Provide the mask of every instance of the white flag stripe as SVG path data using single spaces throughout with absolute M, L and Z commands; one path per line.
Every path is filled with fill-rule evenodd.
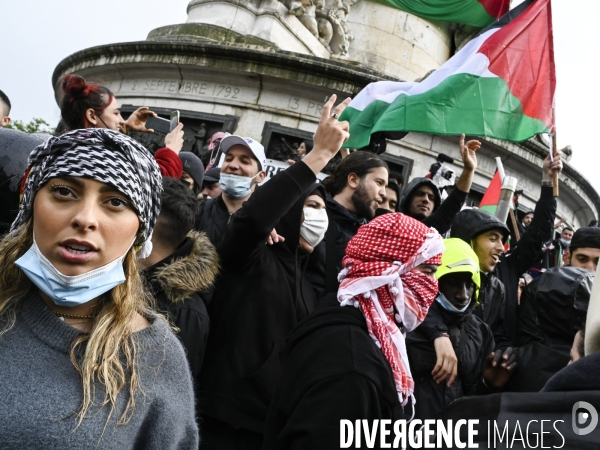
M 494 78 L 498 76 L 489 71 L 489 60 L 485 55 L 476 53 L 489 37 L 501 29 L 495 28 L 470 41 L 467 45 L 427 78 L 421 82 L 402 82 L 384 81 L 372 83 L 360 92 L 353 100 L 349 106 L 362 112 L 371 102 L 379 100 L 391 104 L 400 94 L 413 95 L 421 94 L 436 87 L 448 77 L 452 75 L 464 73 L 472 74 L 481 77 Z

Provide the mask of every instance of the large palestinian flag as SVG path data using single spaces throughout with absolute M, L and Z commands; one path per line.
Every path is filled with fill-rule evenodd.
M 537 134 L 549 132 L 554 123 L 553 103 L 556 80 L 555 73 L 550 0 L 527 0 L 482 32 L 442 66 L 421 82 L 396 82 L 386 81 L 371 83 L 356 96 L 339 118 L 350 122 L 350 137 L 343 147 L 360 148 L 367 146 L 372 133 L 380 131 L 407 131 L 446 135 L 468 135 L 483 136 L 516 142 L 525 140 Z
M 453 22 L 469 25 L 481 28 L 488 26 L 503 15 L 508 12 L 510 4 L 510 0 L 380 0 L 381 3 L 397 8 L 422 18 L 434 20 Z

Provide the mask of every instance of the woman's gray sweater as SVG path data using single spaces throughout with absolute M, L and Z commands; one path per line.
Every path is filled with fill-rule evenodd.
M 106 422 L 110 407 L 92 407 L 78 428 L 76 415 L 82 400 L 82 380 L 69 358 L 71 344 L 80 331 L 64 323 L 44 304 L 38 294 L 34 292 L 19 307 L 15 326 L 0 338 L 0 449 L 198 449 L 198 429 L 196 424 L 192 381 L 183 348 L 163 320 L 155 318 L 150 326 L 133 334 L 138 350 L 137 368 L 141 387 L 136 394 L 136 406 L 131 420 L 126 426 L 116 426 L 115 414 Z M 122 414 L 128 395 L 122 391 L 117 399 L 118 415 Z

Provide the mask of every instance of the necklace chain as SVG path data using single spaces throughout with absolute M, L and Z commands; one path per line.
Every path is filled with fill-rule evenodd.
M 55 315 L 62 318 L 75 319 L 92 319 L 96 317 L 95 315 L 76 315 L 54 312 Z

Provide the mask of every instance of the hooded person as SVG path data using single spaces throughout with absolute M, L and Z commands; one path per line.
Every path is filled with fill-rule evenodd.
M 324 107 L 322 117 L 314 139 L 315 145 L 310 154 L 286 170 L 279 173 L 256 191 L 231 218 L 217 247 L 222 268 L 215 287 L 214 298 L 208 308 L 211 321 L 211 328 L 200 381 L 199 405 L 204 426 L 204 449 L 262 448 L 264 421 L 270 400 L 281 371 L 278 356 L 290 331 L 315 308 L 316 301 L 312 289 L 303 276 L 308 257 L 324 236 L 328 224 L 325 209 L 325 190 L 316 180 L 316 175 L 338 151 L 347 136 L 348 123 L 336 120 L 348 101 L 337 106 L 330 116 L 335 94 Z M 285 239 L 274 245 L 265 245 L 275 225 Z
M 405 333 L 414 330 L 424 318 L 437 293 L 437 283 L 434 273 L 441 260 L 443 241 L 436 231 L 411 218 L 399 213 L 389 213 L 376 218 L 360 228 L 348 244 L 340 278 L 340 290 L 323 298 L 316 311 L 293 330 L 283 354 L 283 371 L 270 407 L 265 428 L 265 449 L 331 449 L 340 447 L 340 426 L 342 419 L 354 423 L 359 419 L 369 421 L 410 419 L 413 413 L 414 385 L 405 345 Z M 378 432 L 374 442 L 380 443 Z
M 518 436 L 513 441 L 530 442 L 529 447 L 543 439 L 544 445 L 549 447 L 553 442 L 555 447 L 571 450 L 590 449 L 596 448 L 600 438 L 600 430 L 597 412 L 600 408 L 600 331 L 600 284 L 596 283 L 592 288 L 588 309 L 585 329 L 585 356 L 561 369 L 550 378 L 539 392 L 507 392 L 480 397 L 474 396 L 459 399 L 452 404 L 444 416 L 446 420 L 464 420 L 475 419 L 474 432 L 468 432 L 474 444 L 482 448 L 489 448 L 491 440 L 499 438 L 504 442 L 510 442 L 499 435 L 499 430 L 490 429 L 489 424 L 495 421 L 500 424 L 522 424 L 517 435 L 517 428 L 511 425 L 508 434 Z M 548 426 L 541 428 L 537 425 L 543 418 Z M 464 427 L 460 436 L 464 443 L 467 438 Z
M 481 286 L 478 305 L 473 312 L 489 325 L 493 332 L 497 348 L 505 348 L 513 345 L 505 326 L 504 321 L 507 300 L 504 284 L 496 277 L 494 270 L 501 260 L 504 254 L 504 245 L 509 235 L 509 230 L 506 225 L 494 216 L 482 210 L 470 209 L 465 209 L 456 216 L 452 224 L 451 237 L 460 238 L 471 246 L 477 255 L 481 272 Z
M 552 181 L 553 174 L 562 170 L 561 156 L 555 154 L 553 162 L 549 155 L 543 162 L 543 178 L 540 198 L 536 204 L 535 217 L 528 232 L 524 234 L 518 244 L 509 252 L 504 253 L 504 245 L 510 232 L 505 224 L 485 211 L 473 209 L 466 209 L 457 214 L 452 222 L 451 237 L 458 237 L 471 245 L 478 256 L 482 275 L 482 285 L 480 293 L 481 307 L 477 307 L 474 312 L 488 324 L 492 330 L 497 348 L 502 349 L 515 346 L 518 339 L 518 320 L 517 316 L 518 298 L 518 279 L 541 258 L 542 245 L 550 239 L 556 211 L 556 200 L 553 196 Z M 440 339 L 436 347 L 440 359 L 456 359 L 451 344 L 445 336 L 448 328 L 442 323 L 436 323 L 428 318 L 422 326 L 429 330 L 432 342 Z
M 464 142 L 465 136 L 461 135 L 459 146 L 464 168 L 453 190 L 443 202 L 438 187 L 431 179 L 423 177 L 414 178 L 403 188 L 401 196 L 398 201 L 399 207 L 398 211 L 423 222 L 427 226 L 434 228 L 443 234 L 447 232 L 455 216 L 461 209 L 466 200 L 471 187 L 472 181 L 477 164 L 476 152 L 482 144 L 476 140 L 471 140 L 466 143 Z
M 0 241 L 0 378 L 2 382 L 3 400 L 0 404 L 0 416 L 12 419 L 0 421 L 3 448 L 12 449 L 48 447 L 53 448 L 85 448 L 91 445 L 104 448 L 195 448 L 198 444 L 192 383 L 183 349 L 164 318 L 153 310 L 153 303 L 140 281 L 137 260 L 140 254 L 147 256 L 151 248 L 151 237 L 161 206 L 161 177 L 158 164 L 142 145 L 121 133 L 105 129 L 78 129 L 50 139 L 30 152 L 21 205 L 10 233 Z
M 533 392 L 538 391 L 543 387 L 550 377 L 566 366 L 570 358 L 570 351 L 576 335 L 585 323 L 595 272 L 600 254 L 600 229 L 587 227 L 579 229 L 573 237 L 571 247 L 567 254 L 569 266 L 555 267 L 543 272 L 541 276 L 528 285 L 522 294 L 519 309 L 519 354 L 522 361 L 508 387 L 512 390 Z
M 440 379 L 436 370 L 437 360 L 435 348 L 428 335 L 418 327 L 407 335 L 407 350 L 412 373 L 415 381 L 416 418 L 421 420 L 432 419 L 442 419 L 445 409 L 455 400 L 466 395 L 481 395 L 495 392 L 504 386 L 516 366 L 515 356 L 511 349 L 504 352 L 495 352 L 494 338 L 489 326 L 473 313 L 476 306 L 480 284 L 480 274 L 478 258 L 470 246 L 460 239 L 453 238 L 444 240 L 445 249 L 441 264 L 436 273 L 439 286 L 439 291 L 435 301 L 429 309 L 428 317 L 434 316 L 443 322 L 448 328 L 448 333 L 458 361 L 457 378 Z

